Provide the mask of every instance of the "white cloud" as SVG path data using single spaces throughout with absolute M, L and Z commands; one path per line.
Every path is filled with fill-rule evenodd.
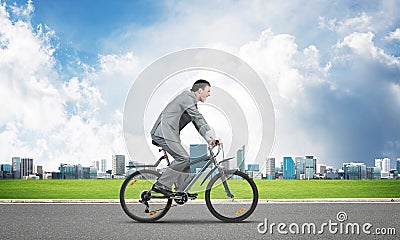
M 374 30 L 372 26 L 372 17 L 363 12 L 359 16 L 350 18 L 346 18 L 342 20 L 338 20 L 334 18 L 332 19 L 325 19 L 325 17 L 321 16 L 319 18 L 319 26 L 322 28 L 326 28 L 332 31 L 334 31 L 340 33 L 358 32 L 367 31 L 372 31 Z
M 7 12 L 5 4 L 0 5 L 0 95 L 5 100 L 0 102 L 2 113 L 0 117 L 0 143 L 2 147 L 0 158 L 9 162 L 13 156 L 28 157 L 34 158 L 35 164 L 44 165 L 46 170 L 56 170 L 59 163 L 63 162 L 72 163 L 80 163 L 87 167 L 93 160 L 110 159 L 112 154 L 125 154 L 122 132 L 122 115 L 121 111 L 128 86 L 133 79 L 137 65 L 137 58 L 131 53 L 116 55 L 100 55 L 98 65 L 90 66 L 83 64 L 84 73 L 78 76 L 73 76 L 64 83 L 57 71 L 56 62 L 53 55 L 57 47 L 51 44 L 56 37 L 54 32 L 47 27 L 40 25 L 35 29 L 30 25 L 30 15 L 34 9 L 32 3 L 28 2 L 26 6 L 22 7 L 12 6 L 12 11 L 17 17 L 14 22 Z M 113 104 L 112 94 L 118 94 L 121 102 Z
M 274 34 L 270 28 L 262 32 L 258 40 L 249 42 L 241 47 L 238 55 L 248 62 L 265 80 L 272 94 L 274 95 L 277 90 L 278 96 L 273 96 L 273 99 L 277 104 L 281 98 L 292 104 L 296 104 L 302 95 L 303 91 L 307 86 L 319 84 L 327 82 L 326 77 L 330 69 L 330 63 L 322 67 L 319 58 L 319 51 L 313 44 L 301 51 L 298 48 L 295 37 L 287 34 Z
M 386 37 L 386 39 L 391 40 L 400 40 L 400 28 L 397 28 L 397 29 L 389 34 L 390 35 Z
M 358 32 L 354 32 L 347 36 L 340 42 L 336 44 L 336 47 L 340 49 L 341 48 L 348 47 L 352 50 L 358 55 L 366 59 L 374 59 L 379 61 L 387 65 L 400 65 L 400 60 L 393 56 L 386 54 L 383 49 L 376 47 L 373 41 L 374 35 L 372 32 L 362 33 Z

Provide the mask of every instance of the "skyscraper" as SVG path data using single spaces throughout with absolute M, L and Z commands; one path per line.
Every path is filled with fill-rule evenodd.
M 238 167 L 240 171 L 245 172 L 245 145 L 243 145 L 237 152 L 237 167 Z
M 21 177 L 21 164 L 20 157 L 13 157 L 12 160 L 12 171 L 14 175 L 15 180 L 16 179 L 20 179 Z
M 308 179 L 312 179 L 314 176 L 316 169 L 316 158 L 315 160 L 313 156 L 306 156 L 305 163 L 305 178 Z
M 389 177 L 390 167 L 390 160 L 389 158 L 385 158 L 383 159 L 382 160 L 382 165 L 381 178 L 387 178 Z
M 397 162 L 396 166 L 396 170 L 397 168 L 398 173 L 400 173 L 400 156 L 399 158 L 397 158 L 396 164 Z
M 275 158 L 267 158 L 266 169 L 266 173 L 267 179 L 271 180 L 274 179 L 275 179 Z
M 382 171 L 382 159 L 377 159 L 379 158 L 375 159 L 375 167 L 377 167 L 381 169 Z
M 33 174 L 33 159 L 27 158 L 22 158 L 21 161 L 21 177 L 28 176 L 32 174 Z
M 305 170 L 305 161 L 304 157 L 296 157 L 295 160 L 295 178 L 298 179 L 302 179 L 304 178 Z
M 294 179 L 295 177 L 295 164 L 292 158 L 293 157 L 284 157 L 283 162 L 283 178 L 286 179 Z
M 344 179 L 349 180 L 359 180 L 366 179 L 367 177 L 367 172 L 366 167 L 364 163 L 354 163 L 350 162 L 352 163 L 343 163 Z
M 101 162 L 99 171 L 103 173 L 105 173 L 107 170 L 107 160 L 105 159 L 101 159 Z
M 194 161 L 207 156 L 207 144 L 190 144 L 190 162 Z M 201 168 L 207 163 L 204 161 L 190 166 L 190 172 L 191 174 L 195 174 L 197 168 Z
M 115 175 L 121 175 L 125 174 L 125 155 L 113 155 L 112 158 L 112 174 Z

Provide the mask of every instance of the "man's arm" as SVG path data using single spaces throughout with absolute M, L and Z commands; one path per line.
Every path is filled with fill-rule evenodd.
M 199 112 L 196 104 L 193 104 L 186 109 L 186 111 L 190 117 L 194 125 L 197 130 L 203 137 L 208 143 L 212 143 L 213 139 L 215 138 L 215 134 L 214 130 L 210 127 L 201 113 Z

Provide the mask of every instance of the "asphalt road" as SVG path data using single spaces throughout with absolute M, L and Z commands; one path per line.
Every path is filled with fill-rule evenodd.
M 0 239 L 203 239 L 236 239 L 361 239 L 399 239 L 400 233 L 400 203 L 275 203 L 259 204 L 255 212 L 249 219 L 242 223 L 222 223 L 210 214 L 205 204 L 188 204 L 170 209 L 169 213 L 157 223 L 137 223 L 126 216 L 118 204 L 0 204 Z M 395 228 L 397 235 L 379 235 L 375 234 L 378 228 L 388 233 Z M 355 224 L 359 225 L 360 234 L 357 234 L 357 226 L 352 229 Z M 295 226 L 300 227 L 297 235 Z M 316 226 L 314 235 L 312 224 Z M 346 234 L 346 224 L 348 229 L 348 234 Z M 363 225 L 365 231 L 370 234 L 363 232 Z M 305 233 L 301 233 L 303 228 Z M 323 234 L 318 234 L 319 230 Z M 269 226 L 266 230 L 265 225 Z

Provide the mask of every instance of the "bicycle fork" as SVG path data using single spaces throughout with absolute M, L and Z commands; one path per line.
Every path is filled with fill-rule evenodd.
M 223 184 L 225 191 L 228 197 L 232 199 L 233 200 L 234 200 L 234 196 L 231 192 L 229 188 L 227 183 L 227 179 L 225 175 L 223 170 L 221 168 L 220 170 L 222 174 L 221 175 L 221 180 Z

